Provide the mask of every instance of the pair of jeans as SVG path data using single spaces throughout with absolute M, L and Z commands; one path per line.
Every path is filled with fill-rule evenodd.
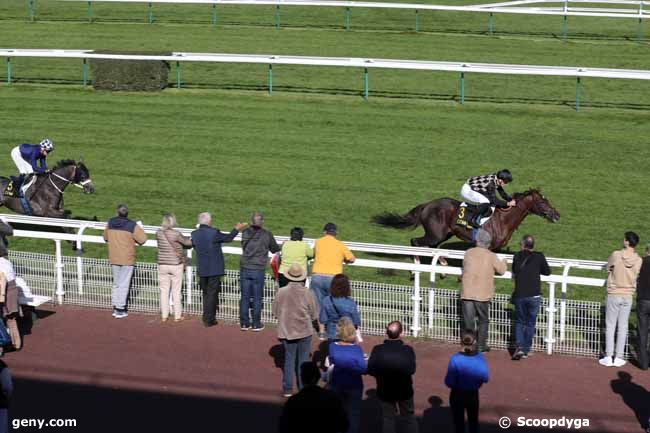
M 637 312 L 638 342 L 639 346 L 638 350 L 639 356 L 639 364 L 641 369 L 647 370 L 649 366 L 649 361 L 650 355 L 648 345 L 648 337 L 650 322 L 650 300 L 643 300 L 637 300 Z
M 402 420 L 405 426 L 402 431 L 409 433 L 418 433 L 418 426 L 417 421 L 414 415 L 414 408 L 413 397 L 409 398 L 411 399 L 393 402 L 386 401 L 379 399 L 381 407 L 383 422 L 382 433 L 396 433 L 396 422 L 397 410 L 399 410 L 399 416 Z
M 477 344 L 479 349 L 484 349 L 487 345 L 489 322 L 489 311 L 490 301 L 461 300 L 462 313 L 465 330 L 475 332 L 477 337 Z M 478 332 L 476 332 L 476 326 L 475 322 L 478 317 Z
M 251 323 L 249 312 L 251 297 L 253 301 L 253 314 L 252 316 L 253 328 L 262 328 L 261 315 L 263 299 L 263 293 L 265 281 L 265 274 L 264 270 L 251 270 L 242 268 L 240 271 L 240 287 L 241 291 L 240 306 L 240 326 L 245 327 L 250 327 Z
M 161 293 L 160 303 L 161 309 L 161 315 L 163 319 L 167 319 L 169 315 L 170 305 L 170 290 L 171 292 L 175 319 L 179 319 L 182 315 L 182 307 L 181 296 L 182 280 L 184 268 L 184 264 L 172 265 L 163 265 L 158 265 L 159 277 L 159 281 Z
M 311 277 L 310 285 L 310 289 L 314 291 L 319 307 L 322 303 L 322 299 L 330 295 L 330 288 L 332 280 L 335 275 L 315 274 Z
M 218 310 L 218 297 L 221 286 L 220 276 L 210 276 L 206 277 L 199 277 L 199 283 L 203 297 L 203 315 L 202 319 L 205 324 L 210 324 L 216 320 L 216 313 Z
M 112 301 L 114 308 L 121 311 L 125 311 L 132 277 L 134 269 L 134 266 L 112 265 L 113 284 L 112 289 Z
M 333 388 L 333 389 L 339 397 L 348 416 L 349 426 L 347 433 L 359 433 L 360 429 L 361 405 L 362 402 L 363 388 L 341 388 L 343 389 Z
M 541 297 L 537 296 L 533 297 L 517 297 L 512 300 L 515 307 L 516 318 L 515 321 L 515 336 L 517 348 L 528 354 L 531 348 L 535 332 L 536 319 L 540 308 Z
M 614 355 L 618 358 L 624 359 L 625 346 L 628 332 L 629 317 L 632 305 L 632 296 L 608 295 L 606 309 L 606 341 L 605 356 L 611 357 Z M 614 349 L 614 336 L 618 325 L 618 331 L 616 341 L 615 352 Z
M 283 392 L 290 393 L 293 389 L 293 377 L 296 376 L 299 390 L 303 388 L 303 385 L 300 374 L 300 368 L 303 363 L 310 361 L 311 335 L 303 338 L 294 340 L 283 339 L 281 340 L 285 351 L 285 356 L 283 370 Z
M 452 389 L 450 395 L 450 406 L 455 429 L 455 433 L 466 433 L 465 426 L 465 412 L 467 412 L 468 433 L 479 433 L 479 427 L 478 419 L 479 409 L 479 390 L 466 390 Z

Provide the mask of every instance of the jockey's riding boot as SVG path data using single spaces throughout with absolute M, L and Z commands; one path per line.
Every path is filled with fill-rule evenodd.
M 25 179 L 25 175 L 23 174 L 18 175 L 20 176 L 10 176 L 12 180 L 14 185 L 13 189 L 17 197 L 21 197 L 23 196 L 22 189 L 23 183 Z
M 490 204 L 488 203 L 482 203 L 477 206 L 476 216 L 475 217 L 471 223 L 471 225 L 477 229 L 481 227 L 481 220 L 485 217 L 489 215 L 490 211 Z

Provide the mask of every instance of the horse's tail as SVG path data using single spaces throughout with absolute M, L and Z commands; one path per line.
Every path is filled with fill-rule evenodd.
M 386 212 L 376 215 L 371 218 L 372 222 L 378 225 L 400 229 L 415 228 L 421 224 L 420 216 L 424 205 L 418 205 L 407 213 L 402 215 L 397 213 L 390 212 Z

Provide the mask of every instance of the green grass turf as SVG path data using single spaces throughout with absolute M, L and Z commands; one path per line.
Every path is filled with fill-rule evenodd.
M 295 225 L 303 226 L 308 237 L 317 237 L 325 221 L 338 222 L 343 240 L 401 244 L 421 234 L 374 227 L 368 222 L 371 215 L 386 210 L 406 211 L 416 204 L 443 196 L 456 196 L 465 177 L 509 166 L 516 176 L 510 192 L 539 185 L 563 216 L 559 224 L 551 225 L 534 216 L 527 219 L 515 237 L 529 231 L 539 237 L 538 246 L 549 256 L 604 260 L 620 244 L 623 231 L 634 229 L 645 239 L 650 231 L 644 201 L 647 179 L 650 91 L 646 82 L 615 80 L 582 80 L 583 109 L 577 114 L 572 108 L 576 81 L 567 78 L 517 77 L 470 74 L 466 78 L 467 104 L 458 105 L 458 77 L 454 74 L 370 70 L 370 101 L 361 100 L 362 76 L 360 70 L 304 67 L 274 67 L 274 96 L 266 95 L 266 66 L 183 64 L 184 90 L 169 89 L 159 94 L 106 93 L 80 87 L 80 61 L 13 59 L 15 85 L 0 87 L 0 142 L 7 158 L 0 159 L 0 171 L 9 174 L 15 170 L 8 154 L 13 145 L 50 136 L 58 145 L 53 158 L 85 157 L 99 192 L 85 197 L 76 190 L 66 194 L 66 207 L 76 215 L 110 218 L 117 201 L 129 202 L 133 218 L 158 225 L 163 211 L 175 211 L 182 226 L 191 227 L 198 211 L 213 211 L 218 226 L 225 229 L 257 208 L 265 213 L 269 229 L 284 236 Z M 84 6 L 41 1 L 39 12 L 50 7 L 48 20 L 28 24 L 18 12 L 25 4 L 11 0 L 0 7 L 2 45 L 6 47 L 258 53 L 331 56 L 349 56 L 650 69 L 648 45 L 627 40 L 624 33 L 635 28 L 626 20 L 577 20 L 582 36 L 563 43 L 548 32 L 559 20 L 499 16 L 511 29 L 494 37 L 483 35 L 486 16 L 446 14 L 425 32 L 396 31 L 400 14 L 354 11 L 354 31 L 345 32 L 331 24 L 343 14 L 327 9 L 290 9 L 296 24 L 280 31 L 273 29 L 273 9 L 228 7 L 224 12 L 225 27 L 183 22 L 196 9 L 173 7 L 166 22 L 163 10 L 156 12 L 162 24 L 151 25 L 107 21 L 90 25 L 76 21 L 84 12 Z M 377 275 L 374 270 L 350 269 L 353 278 L 408 283 L 407 274 Z M 572 287 L 570 297 L 601 300 L 602 289 Z M 51 243 L 15 240 L 13 248 L 53 250 Z M 123 8 L 105 6 L 107 15 L 123 20 Z M 104 247 L 88 247 L 89 256 L 104 256 Z M 143 260 L 154 260 L 153 249 L 138 253 Z M 441 282 L 443 287 L 457 287 L 454 277 Z M 510 283 L 500 282 L 500 290 L 508 291 Z

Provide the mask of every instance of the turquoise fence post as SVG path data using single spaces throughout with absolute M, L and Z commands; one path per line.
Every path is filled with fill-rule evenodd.
M 368 68 L 364 68 L 364 98 L 367 102 L 368 99 L 369 93 L 368 72 Z
M 577 77 L 576 82 L 576 108 L 575 106 L 576 111 L 580 111 L 580 101 L 581 81 L 580 77 Z
M 7 85 L 10 85 L 11 83 L 11 75 L 12 71 L 11 58 L 9 57 L 7 57 Z
M 93 17 L 92 5 L 92 1 L 88 1 L 87 3 L 88 5 L 87 9 L 88 21 L 90 23 L 92 23 Z
M 415 32 L 419 32 L 419 12 L 416 8 L 415 13 Z
M 348 31 L 350 30 L 351 12 L 350 7 L 346 7 L 346 31 Z
M 464 104 L 465 94 L 465 85 L 464 72 L 461 72 L 460 77 L 460 103 L 461 105 Z
M 28 4 L 29 8 L 29 13 L 30 21 L 32 21 L 32 23 L 35 19 L 35 13 L 34 4 L 34 0 L 29 0 Z
M 492 12 L 490 12 L 489 17 L 489 34 L 492 35 L 494 31 L 494 17 Z
M 272 95 L 272 86 L 273 88 L 272 79 L 273 76 L 272 71 L 272 64 L 269 64 L 268 73 L 268 91 L 269 95 Z
M 567 37 L 568 31 L 568 19 L 567 15 L 564 15 L 563 20 L 563 27 L 562 38 L 564 41 Z
M 212 14 L 212 21 L 213 25 L 217 25 L 218 19 L 216 4 L 217 3 L 213 3 L 212 8 L 213 9 Z
M 148 18 L 149 24 L 152 24 L 154 21 L 153 11 L 151 2 L 149 2 L 148 5 Z
M 280 5 L 276 5 L 276 13 L 275 17 L 276 21 L 276 29 L 280 29 L 280 22 L 281 18 L 280 11 Z
M 82 70 L 82 74 L 83 86 L 85 86 L 87 85 L 88 77 L 88 69 L 87 60 L 85 57 L 83 60 Z
M 177 61 L 176 64 L 176 85 L 177 89 L 180 89 L 181 87 L 181 66 L 179 61 Z

